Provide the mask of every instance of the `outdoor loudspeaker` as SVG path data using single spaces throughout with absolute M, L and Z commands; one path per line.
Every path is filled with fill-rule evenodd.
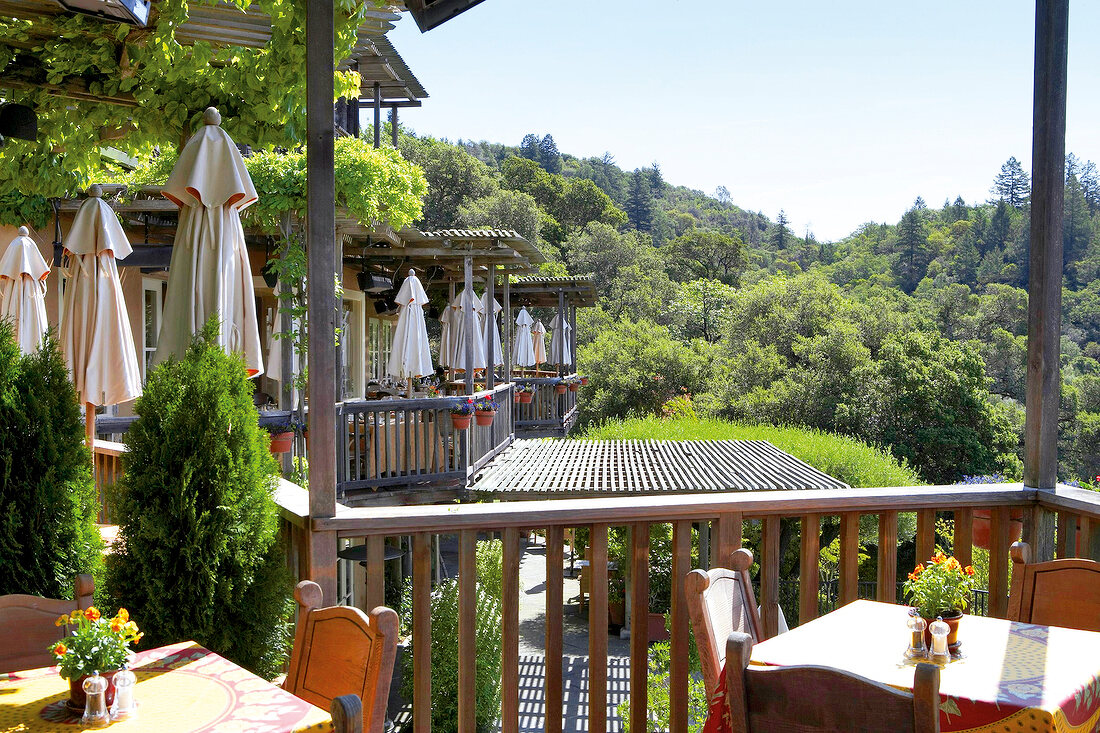
M 389 278 L 385 276 L 366 271 L 362 271 L 356 274 L 357 282 L 361 292 L 375 294 L 385 292 L 391 288 L 391 283 Z
M 33 109 L 27 106 L 13 103 L 0 104 L 0 138 L 13 138 L 36 142 L 37 134 L 37 116 Z
M 150 12 L 150 0 L 57 0 L 60 5 L 73 12 L 94 16 L 106 20 L 131 24 L 140 27 L 147 26 Z

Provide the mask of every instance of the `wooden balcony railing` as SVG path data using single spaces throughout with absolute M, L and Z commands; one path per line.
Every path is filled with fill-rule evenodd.
M 516 385 L 526 385 L 535 387 L 532 403 L 526 404 L 516 404 L 516 419 L 515 428 L 517 437 L 565 437 L 576 422 L 577 392 L 566 389 L 565 394 L 559 394 L 555 387 L 561 380 L 556 377 L 527 377 L 514 379 Z
M 846 604 L 859 596 L 860 517 L 873 514 L 878 528 L 876 595 L 893 603 L 897 594 L 898 513 L 916 513 L 916 557 L 927 558 L 934 552 L 936 517 L 954 520 L 954 547 L 947 547 L 965 564 L 971 563 L 974 511 L 987 509 L 991 515 L 988 611 L 999 617 L 1006 613 L 1012 512 L 1022 512 L 1025 538 L 1037 546 L 1041 511 L 1057 511 L 1060 527 L 1058 548 L 1065 557 L 1083 547 L 1063 539 L 1071 525 L 1091 548 L 1100 519 L 1100 494 L 1064 487 L 1055 493 L 1031 491 L 1017 484 L 806 491 L 774 491 L 715 494 L 400 507 L 337 508 L 336 517 L 311 519 L 313 530 L 334 531 L 341 540 L 366 538 L 365 608 L 383 603 L 383 548 L 387 537 L 410 536 L 412 541 L 413 714 L 416 732 L 430 731 L 431 679 L 431 535 L 458 535 L 460 602 L 458 670 L 459 731 L 472 731 L 475 669 L 475 544 L 478 533 L 501 533 L 503 540 L 503 732 L 519 730 L 519 571 L 521 531 L 544 530 L 546 542 L 545 672 L 546 731 L 561 732 L 563 716 L 563 579 L 565 530 L 588 527 L 591 580 L 588 625 L 588 729 L 597 733 L 607 730 L 608 668 L 608 531 L 613 525 L 633 528 L 628 560 L 633 581 L 629 590 L 633 629 L 645 629 L 649 605 L 649 525 L 669 522 L 673 533 L 670 688 L 672 732 L 686 732 L 688 709 L 688 620 L 681 579 L 691 568 L 694 527 L 709 526 L 711 563 L 722 566 L 741 543 L 746 523 L 758 525 L 760 541 L 752 548 L 759 563 L 759 599 L 766 636 L 778 633 L 781 519 L 796 519 L 801 577 L 813 580 L 799 585 L 799 615 L 802 623 L 819 615 L 819 533 L 823 516 L 839 517 L 839 604 Z M 647 636 L 636 632 L 630 642 L 630 723 L 632 730 L 647 731 Z
M 337 415 L 343 418 L 348 440 L 338 441 L 337 482 L 338 494 L 349 498 L 365 496 L 381 488 L 415 487 L 418 483 L 436 488 L 449 485 L 465 488 L 468 477 L 510 444 L 512 439 L 513 384 L 507 383 L 473 394 L 475 401 L 490 395 L 498 404 L 498 411 L 491 426 L 479 426 L 473 422 L 468 430 L 454 430 L 450 417 L 450 410 L 461 397 L 398 399 L 342 402 L 337 407 Z
M 106 488 L 116 482 L 122 474 L 121 455 L 126 451 L 126 447 L 120 443 L 96 439 L 93 445 L 93 467 L 98 506 L 97 523 L 102 524 L 112 524 L 106 494 Z

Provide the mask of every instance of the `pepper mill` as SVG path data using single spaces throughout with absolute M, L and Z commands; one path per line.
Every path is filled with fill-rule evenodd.
M 109 724 L 110 720 L 105 698 L 108 682 L 96 671 L 84 681 L 83 688 L 86 694 L 85 712 L 81 720 L 82 725 L 93 727 L 103 727 Z
M 927 650 L 924 641 L 924 633 L 926 626 L 926 622 L 919 615 L 911 614 L 906 622 L 910 633 L 910 638 L 909 647 L 906 652 L 906 657 L 912 659 L 924 659 L 927 655 Z
M 132 717 L 136 712 L 136 701 L 134 697 L 134 691 L 136 683 L 136 676 L 124 663 L 119 672 L 114 675 L 114 682 L 116 690 L 114 703 L 111 712 L 111 720 L 122 720 Z

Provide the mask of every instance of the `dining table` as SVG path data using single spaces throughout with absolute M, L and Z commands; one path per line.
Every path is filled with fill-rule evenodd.
M 959 625 L 959 651 L 940 667 L 940 725 L 943 732 L 1067 733 L 1072 732 L 1100 733 L 1100 633 L 1016 622 L 966 614 Z M 911 633 L 906 625 L 910 608 L 900 605 L 860 600 L 753 646 L 750 664 L 777 666 L 812 665 L 832 667 L 903 690 L 912 690 L 916 662 L 905 658 Z M 711 700 L 704 733 L 732 733 L 725 696 L 725 672 Z
M 331 715 L 194 642 L 189 641 L 147 650 L 134 654 L 130 667 L 138 680 L 133 692 L 138 711 L 131 717 L 109 723 L 108 729 L 122 733 L 126 731 L 153 731 L 160 733 L 290 733 L 333 730 Z M 80 728 L 80 714 L 68 709 L 69 683 L 59 676 L 57 666 L 0 674 L 0 733 L 72 733 Z

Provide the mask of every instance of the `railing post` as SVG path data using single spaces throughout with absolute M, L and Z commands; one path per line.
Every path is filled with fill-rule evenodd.
M 765 637 L 770 638 L 777 636 L 779 632 L 779 614 L 778 594 L 780 551 L 781 517 L 770 514 L 762 519 L 762 552 L 759 560 L 760 564 L 762 625 Z
M 503 546 L 502 571 L 502 622 L 503 626 L 502 643 L 502 712 L 501 723 L 502 733 L 519 733 L 519 569 L 520 565 L 519 542 L 519 532 L 515 527 L 504 528 L 502 540 Z
M 632 730 L 646 731 L 648 724 L 648 692 L 647 688 L 648 670 L 649 560 L 650 539 L 649 524 L 639 523 L 632 526 L 631 541 L 631 624 L 630 653 L 630 725 Z M 607 620 L 606 611 L 603 617 L 604 634 L 606 635 Z M 590 697 L 590 704 L 600 705 L 598 698 Z M 596 613 L 593 603 L 592 614 Z
M 589 637 L 588 730 L 592 733 L 607 733 L 607 690 L 608 598 L 607 566 L 608 550 L 608 524 L 595 524 L 590 527 L 589 557 L 591 576 L 591 583 L 589 603 Z
M 564 536 L 563 527 L 555 525 L 547 528 L 546 545 L 546 606 L 545 631 L 545 733 L 562 733 L 563 723 L 562 651 L 563 641 L 563 556 Z
M 413 684 L 414 688 L 413 703 L 413 717 L 414 733 L 431 733 L 431 615 L 432 565 L 431 558 L 432 536 L 427 533 L 418 533 L 413 536 Z
M 922 509 L 917 511 L 916 550 L 918 563 L 927 563 L 935 552 L 934 530 L 935 520 L 935 511 L 931 509 Z
M 998 506 L 991 511 L 991 519 L 989 561 L 989 615 L 998 618 L 1003 618 L 1007 615 L 1008 593 L 1008 577 L 1010 518 L 1008 507 Z
M 856 512 L 848 512 L 841 515 L 840 559 L 839 578 L 839 598 L 838 605 L 843 606 L 858 599 L 858 556 L 860 515 Z
M 476 733 L 476 611 L 477 607 L 476 590 L 476 531 L 463 529 L 459 534 L 459 634 L 458 657 L 458 729 L 460 733 Z
M 688 680 L 689 620 L 683 580 L 690 571 L 692 521 L 680 520 L 673 525 L 672 582 L 672 598 L 670 628 L 670 733 L 688 733 Z
M 889 603 L 895 603 L 897 599 L 896 576 L 897 565 L 898 513 L 894 511 L 887 511 L 879 514 L 877 586 L 877 600 Z
M 712 552 L 711 563 L 712 567 L 731 568 L 732 555 L 734 551 L 740 548 L 742 544 L 742 527 L 743 515 L 738 512 L 728 512 L 719 515 L 717 522 L 717 536 L 712 538 Z
M 954 542 L 953 553 L 957 560 L 965 567 L 973 564 L 973 508 L 966 507 L 954 510 Z
M 820 514 L 809 514 L 802 517 L 801 527 L 799 613 L 799 625 L 815 619 L 819 613 L 820 524 Z

